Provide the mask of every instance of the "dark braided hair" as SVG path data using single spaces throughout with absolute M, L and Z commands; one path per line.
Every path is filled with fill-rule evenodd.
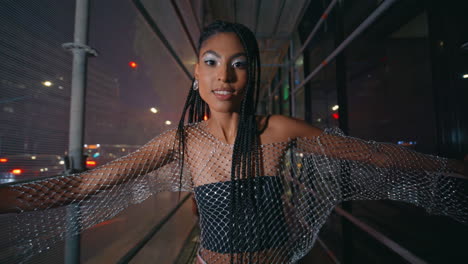
M 246 53 L 247 59 L 247 83 L 241 105 L 238 128 L 233 150 L 231 172 L 231 184 L 230 205 L 231 221 L 229 233 L 231 252 L 239 252 L 235 249 L 239 243 L 245 243 L 240 237 L 238 232 L 240 229 L 240 217 L 247 211 L 256 215 L 258 212 L 255 199 L 255 189 L 259 191 L 260 187 L 254 188 L 260 181 L 254 181 L 255 176 L 260 176 L 260 165 L 259 138 L 255 114 L 257 106 L 259 94 L 260 76 L 260 58 L 258 44 L 256 39 L 254 33 L 245 26 L 240 24 L 221 21 L 218 20 L 204 28 L 199 40 L 198 47 L 198 53 L 204 42 L 211 37 L 219 33 L 227 33 L 231 32 L 237 35 Z M 186 119 L 188 123 L 199 122 L 210 116 L 209 107 L 200 96 L 199 90 L 190 89 L 177 130 L 178 152 L 182 156 L 180 160 L 181 173 L 180 186 L 182 178 L 183 165 L 186 141 L 186 134 L 184 127 Z M 242 253 L 235 263 L 244 262 L 244 257 Z M 248 253 L 248 262 L 252 262 L 252 254 Z M 259 238 L 255 237 L 253 242 L 260 243 Z M 245 189 L 241 189 L 240 185 L 245 183 Z M 231 263 L 235 262 L 232 254 L 231 256 Z M 241 199 L 241 195 L 245 195 L 246 199 Z

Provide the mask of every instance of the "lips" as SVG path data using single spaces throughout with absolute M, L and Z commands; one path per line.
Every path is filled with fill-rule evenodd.
M 233 92 L 231 91 L 215 91 L 217 90 L 213 91 L 213 93 L 222 95 L 226 95 L 233 94 Z
M 233 97 L 235 90 L 227 88 L 228 89 L 222 88 L 220 89 L 216 89 L 212 91 L 216 98 L 223 101 L 229 100 Z

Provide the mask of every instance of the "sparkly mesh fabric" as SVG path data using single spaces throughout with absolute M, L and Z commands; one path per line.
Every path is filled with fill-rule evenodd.
M 186 126 L 186 144 L 184 172 L 180 178 L 180 155 L 176 151 L 175 130 L 170 130 L 158 136 L 133 153 L 97 168 L 77 175 L 59 177 L 1 187 L 0 196 L 20 212 L 0 216 L 3 225 L 0 232 L 0 262 L 23 259 L 53 247 L 69 233 L 78 233 L 94 225 L 111 218 L 132 204 L 142 202 L 151 195 L 164 191 L 189 191 L 194 193 L 200 212 L 201 242 L 200 256 L 208 263 L 229 263 L 232 257 L 235 263 L 293 263 L 305 255 L 312 247 L 320 229 L 335 206 L 343 201 L 388 199 L 407 202 L 423 207 L 431 213 L 449 216 L 463 223 L 468 221 L 468 204 L 467 181 L 453 176 L 457 172 L 446 159 L 422 154 L 391 144 L 369 142 L 345 136 L 338 129 L 331 129 L 316 137 L 292 139 L 286 142 L 260 145 L 261 175 L 252 179 L 240 179 L 231 181 L 231 165 L 233 146 L 222 142 L 209 133 L 203 122 Z M 79 205 L 78 225 L 73 226 L 67 225 L 65 209 L 69 204 Z M 234 210 L 230 207 L 232 185 L 236 187 L 241 196 Z M 233 210 L 236 216 L 236 224 L 232 226 Z M 236 240 L 229 234 L 236 234 Z

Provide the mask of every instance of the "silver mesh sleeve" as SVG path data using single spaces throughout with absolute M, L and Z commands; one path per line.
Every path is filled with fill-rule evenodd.
M 406 202 L 422 207 L 430 213 L 448 216 L 458 221 L 466 223 L 468 219 L 467 203 L 468 199 L 467 186 L 467 180 L 460 179 L 461 175 L 458 167 L 453 167 L 449 159 L 419 153 L 407 148 L 392 144 L 367 141 L 345 136 L 337 129 L 326 130 L 321 137 L 315 140 L 305 139 L 298 139 L 298 151 L 304 151 L 310 154 L 304 165 L 309 167 L 318 166 L 318 174 L 332 180 L 335 195 L 329 195 L 340 201 L 355 200 L 376 200 L 387 199 Z M 305 167 L 306 171 L 311 169 Z
M 9 255 L 0 254 L 0 262 L 16 262 L 20 260 L 25 260 L 30 256 L 51 248 L 59 241 L 63 241 L 66 235 L 72 235 L 77 234 L 97 224 L 112 218 L 132 204 L 139 203 L 145 200 L 151 195 L 164 191 L 191 191 L 192 187 L 190 178 L 187 174 L 180 178 L 179 156 L 176 152 L 175 130 L 170 130 L 156 137 L 134 152 L 91 170 L 81 173 L 65 176 L 60 176 L 23 183 L 0 187 L 0 195 L 3 200 L 2 205 L 7 201 L 8 210 L 14 214 L 0 215 L 1 229 L 0 250 L 15 250 L 16 257 L 7 261 L 1 259 Z M 71 204 L 79 206 L 80 212 L 77 221 L 79 225 L 67 226 L 66 206 Z

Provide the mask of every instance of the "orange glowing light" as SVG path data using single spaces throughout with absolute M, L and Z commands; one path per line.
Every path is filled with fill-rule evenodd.
M 90 161 L 86 161 L 86 165 L 89 166 L 96 166 L 97 162 L 96 164 L 96 161 L 88 160 Z
M 4 163 L 8 162 L 8 159 L 6 158 L 0 158 L 0 163 Z
M 137 68 L 138 66 L 138 64 L 136 62 L 132 61 L 130 63 L 129 61 L 129 66 L 132 68 Z
M 11 172 L 16 175 L 18 175 L 22 173 L 24 171 L 20 169 L 13 169 Z
M 203 120 L 206 120 L 204 121 L 208 120 L 208 116 L 206 115 L 205 114 Z

